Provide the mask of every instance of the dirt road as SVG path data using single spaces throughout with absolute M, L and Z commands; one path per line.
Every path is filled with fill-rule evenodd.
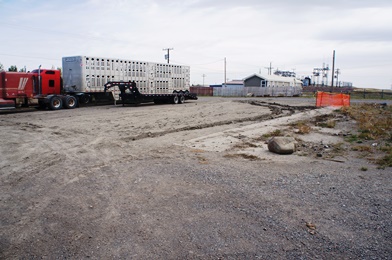
M 137 107 L 105 106 L 68 110 L 0 115 L 0 259 L 64 258 L 79 259 L 267 259 L 276 258 L 305 259 L 322 258 L 387 259 L 392 257 L 392 187 L 389 170 L 382 170 L 349 152 L 329 161 L 326 155 L 319 157 L 320 149 L 326 150 L 331 144 L 344 143 L 341 133 L 351 131 L 351 121 L 345 121 L 330 130 L 316 128 L 307 135 L 297 135 L 290 125 L 294 122 L 332 113 L 331 109 L 311 109 L 312 99 L 244 99 L 203 98 L 181 105 L 142 105 Z M 283 156 L 270 153 L 261 137 L 277 129 L 304 141 L 298 152 Z

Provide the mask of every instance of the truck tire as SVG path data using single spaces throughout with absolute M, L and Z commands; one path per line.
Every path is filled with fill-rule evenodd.
M 180 95 L 179 98 L 179 104 L 183 104 L 185 102 L 185 98 L 184 95 Z
M 77 101 L 76 97 L 72 96 L 66 96 L 64 99 L 64 106 L 68 109 L 72 109 L 76 108 L 78 104 Z
M 58 96 L 54 96 L 50 98 L 49 103 L 48 105 L 51 110 L 58 110 L 62 108 L 62 103 L 63 105 L 62 99 Z
M 87 94 L 84 94 L 80 96 L 79 99 L 80 103 L 83 104 L 89 104 L 91 100 L 91 96 Z
M 172 100 L 173 105 L 174 104 L 178 104 L 179 103 L 179 99 L 178 95 L 175 95 Z

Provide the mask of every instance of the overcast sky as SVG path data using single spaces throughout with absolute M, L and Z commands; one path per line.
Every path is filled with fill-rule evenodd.
M 274 69 L 295 71 L 299 77 L 312 75 L 313 68 L 332 67 L 333 50 L 336 51 L 335 69 L 340 69 L 339 80 L 351 82 L 358 87 L 370 87 L 384 89 L 392 89 L 392 0 L 277 0 L 273 1 L 255 0 L 108 0 L 74 0 L 60 1 L 0 0 L 0 61 L 6 69 L 12 65 L 29 70 L 36 68 L 40 65 L 44 68 L 61 67 L 61 58 L 65 56 L 83 55 L 157 62 L 165 63 L 163 48 L 174 48 L 170 53 L 170 63 L 191 66 L 191 84 L 221 84 L 224 80 L 224 59 L 227 59 L 227 80 L 242 79 L 255 73 L 267 74 L 270 63 Z

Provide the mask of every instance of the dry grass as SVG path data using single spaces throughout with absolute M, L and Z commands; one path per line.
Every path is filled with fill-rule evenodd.
M 298 131 L 295 131 L 296 133 L 301 134 L 306 134 L 310 133 L 311 129 L 310 125 L 309 127 L 309 122 L 303 121 L 299 121 L 295 123 L 291 125 L 291 126 L 297 130 Z
M 258 160 L 260 160 L 260 158 L 254 155 L 244 154 L 246 153 L 241 153 L 237 154 L 227 154 L 223 156 L 226 158 L 242 158 L 253 161 Z
M 332 115 L 327 115 L 319 116 L 315 118 L 315 125 L 326 128 L 335 128 L 336 124 L 336 122 L 334 114 L 330 114 Z
M 197 158 L 200 164 L 209 164 L 209 162 L 207 158 L 201 156 L 197 156 Z
M 373 150 L 371 146 L 367 145 L 355 145 L 357 146 L 353 146 L 352 149 L 354 151 L 358 151 L 362 152 L 373 153 Z
M 392 167 L 392 145 L 388 143 L 385 146 L 380 148 L 380 150 L 384 152 L 386 154 L 381 158 L 379 158 L 376 163 L 382 167 Z
M 392 141 L 392 107 L 387 107 L 383 108 L 378 105 L 370 104 L 361 104 L 357 105 L 353 105 L 349 107 L 342 107 L 341 112 L 348 115 L 357 121 L 361 133 L 360 137 L 364 139 L 368 139 L 372 140 L 382 138 L 387 140 Z
M 242 149 L 251 147 L 254 148 L 258 147 L 259 146 L 255 144 L 250 142 L 241 142 L 243 143 L 239 143 L 233 146 L 233 148 Z
M 282 136 L 285 134 L 279 129 L 277 129 L 273 131 L 265 134 L 264 133 L 262 137 L 267 138 L 278 136 Z
M 352 148 L 364 153 L 374 153 L 376 149 L 378 152 L 382 153 L 376 161 L 380 168 L 392 167 L 392 107 L 383 106 L 379 104 L 355 104 L 349 107 L 345 107 L 341 108 L 340 112 L 353 118 L 357 122 L 359 129 L 359 135 L 352 135 L 348 140 L 348 141 L 360 143 L 364 143 L 364 145 L 355 146 Z M 377 147 L 372 147 L 370 142 L 377 143 Z
M 332 119 L 327 120 L 324 124 L 323 122 L 321 125 L 322 127 L 331 128 L 335 128 L 336 124 L 336 121 Z

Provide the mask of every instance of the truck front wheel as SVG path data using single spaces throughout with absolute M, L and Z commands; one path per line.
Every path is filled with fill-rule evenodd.
M 57 96 L 54 96 L 50 98 L 49 103 L 49 108 L 52 110 L 58 110 L 62 108 L 62 100 L 61 98 Z
M 77 101 L 76 97 L 72 96 L 66 96 L 64 100 L 64 106 L 69 109 L 73 109 L 77 107 Z

